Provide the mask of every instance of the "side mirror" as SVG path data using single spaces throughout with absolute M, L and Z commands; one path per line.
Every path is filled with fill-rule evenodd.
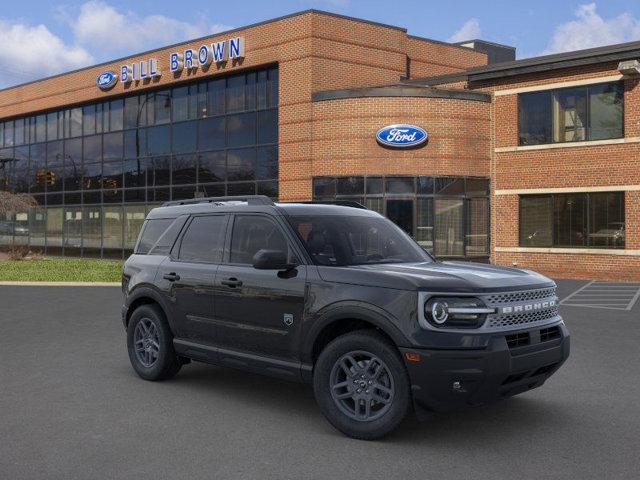
M 253 268 L 261 270 L 290 270 L 296 267 L 298 265 L 287 262 L 287 256 L 284 251 L 276 250 L 261 249 L 253 256 Z

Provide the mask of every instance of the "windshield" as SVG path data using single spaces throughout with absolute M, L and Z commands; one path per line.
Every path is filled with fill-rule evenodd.
M 344 266 L 389 263 L 403 263 L 433 261 L 431 257 L 397 226 L 385 218 L 369 216 L 308 215 L 287 217 L 302 240 L 307 251 L 317 264 L 329 266 Z

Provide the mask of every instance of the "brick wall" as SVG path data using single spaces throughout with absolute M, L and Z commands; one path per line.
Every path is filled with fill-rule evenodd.
M 486 55 L 472 50 L 408 36 L 403 29 L 312 11 L 162 49 L 13 88 L 0 91 L 0 119 L 95 100 L 102 100 L 128 92 L 172 85 L 182 81 L 213 76 L 263 65 L 278 63 L 280 72 L 279 97 L 279 127 L 280 195 L 283 200 L 308 199 L 311 194 L 311 172 L 314 154 L 311 95 L 314 91 L 394 84 L 406 73 L 407 56 L 414 58 L 413 69 L 420 74 L 441 74 L 475 65 L 486 63 Z M 246 57 L 241 61 L 171 74 L 168 62 L 171 53 L 240 35 L 245 37 Z M 120 81 L 110 92 L 102 92 L 94 85 L 97 75 L 106 70 L 120 71 L 121 65 L 145 60 L 156 57 L 162 76 L 150 83 L 138 82 L 125 87 Z M 376 119 L 381 107 L 371 107 L 371 102 L 365 102 L 364 109 Z M 389 117 L 400 115 L 399 111 L 391 111 Z M 319 155 L 328 155 L 325 149 Z
M 484 102 L 454 99 L 402 97 L 375 97 L 322 101 L 314 103 L 313 152 L 312 169 L 308 175 L 413 175 L 424 174 L 445 176 L 452 175 L 489 176 L 490 104 Z M 429 138 L 428 144 L 421 148 L 408 150 L 390 149 L 380 146 L 375 139 L 376 132 L 383 126 L 408 121 L 423 126 L 428 130 Z
M 625 111 L 625 143 L 617 143 L 554 148 L 538 148 L 531 150 L 517 150 L 517 94 L 495 95 L 492 104 L 492 139 L 498 150 L 493 152 L 492 165 L 492 185 L 494 190 L 522 190 L 548 188 L 586 189 L 605 186 L 640 186 L 640 142 L 636 141 L 640 133 L 640 89 L 637 79 L 624 79 Z M 570 249 L 565 249 L 560 253 L 526 252 L 518 248 L 518 194 L 493 196 L 492 207 L 492 259 L 495 263 L 510 265 L 514 264 L 561 278 L 584 278 L 640 280 L 640 193 L 635 191 L 625 191 L 626 227 L 626 250 L 623 255 L 607 254 L 591 250 L 587 253 L 572 253 Z M 553 71 L 533 75 L 529 75 L 470 85 L 480 90 L 496 92 L 502 90 L 605 77 L 612 77 L 619 74 L 616 63 Z M 511 251 L 499 251 L 505 248 Z

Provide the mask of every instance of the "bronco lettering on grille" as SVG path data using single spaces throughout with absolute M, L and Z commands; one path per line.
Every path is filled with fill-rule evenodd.
M 501 308 L 500 311 L 501 314 L 508 314 L 541 310 L 551 308 L 556 306 L 556 300 L 549 300 L 540 302 L 524 304 L 512 306 L 506 306 Z

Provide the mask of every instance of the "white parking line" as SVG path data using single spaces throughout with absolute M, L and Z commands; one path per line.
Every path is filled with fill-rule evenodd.
M 630 311 L 640 298 L 640 284 L 618 283 L 611 283 L 591 281 L 581 287 L 560 301 L 560 305 L 575 307 L 595 308 Z

